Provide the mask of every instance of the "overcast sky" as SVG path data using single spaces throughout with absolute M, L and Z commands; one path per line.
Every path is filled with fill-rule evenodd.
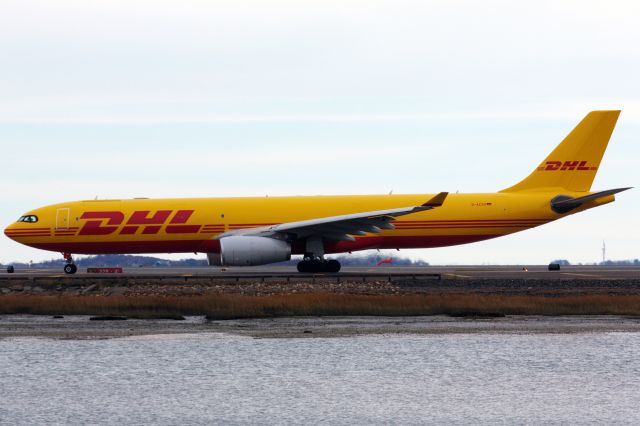
M 8 225 L 29 209 L 66 200 L 102 198 L 384 193 L 490 192 L 506 188 L 528 174 L 591 109 L 623 109 L 593 190 L 639 185 L 640 170 L 640 3 L 632 1 L 346 1 L 111 1 L 107 2 L 0 0 L 0 196 L 0 225 Z M 582 263 L 600 260 L 602 240 L 606 240 L 610 259 L 640 258 L 640 188 L 619 194 L 617 202 L 532 230 L 485 242 L 449 248 L 403 251 L 407 255 L 437 264 L 544 263 L 559 257 Z M 50 259 L 59 255 L 22 246 L 1 235 L 0 262 Z

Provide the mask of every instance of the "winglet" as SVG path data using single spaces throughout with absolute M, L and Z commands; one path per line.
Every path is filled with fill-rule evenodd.
M 447 192 L 441 192 L 435 196 L 423 204 L 422 203 L 422 207 L 440 207 L 444 202 L 449 193 Z

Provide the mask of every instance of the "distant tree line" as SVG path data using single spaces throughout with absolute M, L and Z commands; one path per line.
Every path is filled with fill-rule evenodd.
M 374 266 L 382 261 L 386 261 L 381 265 L 402 266 L 429 266 L 428 262 L 421 260 L 414 260 L 404 257 L 380 253 L 376 253 L 349 255 L 351 254 L 333 255 L 327 255 L 328 258 L 335 259 L 339 261 L 344 266 Z M 290 265 L 294 266 L 301 260 L 301 256 L 296 256 L 289 261 L 283 262 L 276 264 L 283 266 Z
M 189 267 L 208 266 L 207 259 L 199 259 L 191 258 L 176 260 L 170 260 L 149 256 L 127 255 L 99 255 L 75 258 L 75 263 L 80 267 Z M 375 266 L 379 262 L 385 260 L 385 264 L 400 266 L 429 266 L 427 262 L 420 260 L 413 260 L 402 257 L 385 255 L 381 253 L 373 253 L 365 255 L 347 255 L 329 256 L 338 260 L 345 266 Z M 17 268 L 39 268 L 43 269 L 60 267 L 64 264 L 64 260 L 60 259 L 51 259 L 53 260 L 32 263 L 16 262 L 10 264 Z M 277 263 L 277 266 L 290 265 L 295 266 L 300 259 L 300 256 L 295 256 L 290 261 Z
M 627 265 L 632 266 L 636 266 L 640 265 L 640 259 L 634 259 L 632 260 L 608 260 L 604 262 L 603 262 L 598 263 L 601 265 L 611 266 L 615 265 L 616 266 L 622 266 Z
M 565 259 L 558 259 L 550 262 L 552 264 L 558 264 L 562 266 L 568 266 L 572 264 L 567 260 Z
M 634 259 L 632 260 L 608 260 L 603 262 L 593 263 L 593 265 L 612 266 L 636 266 L 640 265 L 640 259 Z M 549 263 L 557 263 L 563 266 L 568 266 L 572 264 L 566 259 L 559 259 L 555 260 Z M 582 263 L 578 263 L 575 265 L 584 265 Z M 585 266 L 589 264 L 584 264 Z

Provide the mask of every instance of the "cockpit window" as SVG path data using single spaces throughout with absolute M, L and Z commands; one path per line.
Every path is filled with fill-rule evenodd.
M 22 222 L 33 223 L 38 222 L 38 217 L 34 215 L 27 215 L 25 216 L 21 216 L 18 220 L 18 222 Z

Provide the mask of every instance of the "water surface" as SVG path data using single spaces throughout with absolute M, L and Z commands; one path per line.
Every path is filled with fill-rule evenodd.
M 603 423 L 640 424 L 640 336 L 639 332 L 533 333 L 489 333 L 381 334 L 327 338 L 257 338 L 227 333 L 166 334 L 107 339 L 59 339 L 28 337 L 11 337 L 0 340 L 0 424 L 231 424 L 521 424 L 525 423 L 578 424 Z

